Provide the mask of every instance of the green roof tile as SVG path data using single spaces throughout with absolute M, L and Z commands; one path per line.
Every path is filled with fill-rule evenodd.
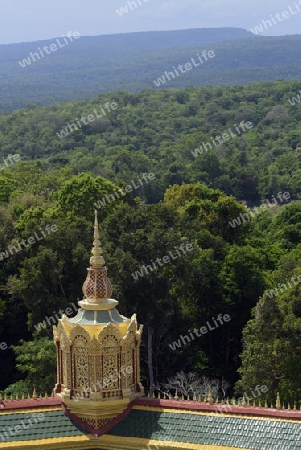
M 164 412 L 159 412 L 135 409 L 131 411 L 127 417 L 112 428 L 107 434 L 111 435 L 129 437 L 135 437 L 149 439 L 202 444 L 231 446 L 239 448 L 247 448 L 261 450 L 301 450 L 301 423 L 294 423 L 285 421 L 248 419 L 243 419 L 236 417 L 229 417 L 191 414 L 179 414 Z M 298 435 L 300 439 L 296 439 Z
M 89 433 L 69 419 L 62 411 L 45 411 L 42 416 L 36 413 L 0 414 L 0 443 L 7 442 L 45 439 L 49 438 L 66 437 L 78 436 L 83 434 L 87 434 Z M 20 428 L 15 429 L 16 425 Z

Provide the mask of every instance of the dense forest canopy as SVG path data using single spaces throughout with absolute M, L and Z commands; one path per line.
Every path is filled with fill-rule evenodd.
M 76 303 L 80 296 L 90 255 L 93 230 L 93 209 L 98 208 L 101 225 L 101 239 L 115 298 L 120 302 L 120 312 L 129 316 L 137 311 L 138 321 L 145 325 L 142 346 L 142 378 L 145 386 L 164 381 L 181 369 L 226 379 L 231 383 L 231 393 L 241 394 L 258 383 L 268 385 L 267 399 L 274 401 L 278 390 L 285 401 L 300 401 L 300 368 L 301 306 L 300 302 L 301 222 L 300 184 L 301 180 L 301 148 L 300 105 L 289 102 L 301 88 L 300 82 L 277 81 L 244 86 L 173 89 L 158 92 L 148 89 L 135 94 L 121 91 L 91 99 L 39 107 L 31 105 L 24 109 L 0 114 L 0 343 L 5 342 L 9 347 L 0 351 L 2 372 L 0 389 L 19 394 L 35 386 L 39 392 L 52 391 L 55 374 L 55 359 L 50 318 Z M 189 245 L 191 250 L 147 273 L 141 268 Z M 214 327 L 213 331 L 191 337 L 193 330 L 200 330 L 207 323 Z M 231 317 L 217 327 L 217 317 Z M 151 355 L 146 348 L 150 341 L 152 350 Z M 267 207 L 253 212 L 262 203 Z M 251 210 L 240 203 L 245 201 Z
M 301 36 L 264 37 L 239 28 L 207 28 L 187 30 L 146 32 L 88 37 L 82 37 L 65 42 L 62 37 L 48 41 L 4 45 L 0 45 L 0 111 L 9 111 L 25 107 L 29 104 L 43 105 L 58 102 L 85 99 L 99 94 L 121 90 L 137 92 L 143 89 L 185 88 L 191 86 L 244 85 L 261 81 L 272 81 L 280 79 L 293 80 L 300 80 L 300 63 L 296 57 L 301 51 Z M 215 52 L 215 57 L 204 63 L 176 76 L 160 86 L 154 82 L 166 72 L 173 71 L 173 67 L 190 62 L 205 50 Z M 57 45 L 57 51 L 50 52 L 50 45 Z M 47 53 L 43 48 L 48 45 Z
M 188 88 L 182 91 L 171 89 L 160 92 L 144 90 L 137 94 L 118 92 L 111 94 L 102 94 L 95 98 L 79 102 L 74 101 L 45 107 L 30 106 L 25 109 L 0 115 L 0 159 L 19 154 L 23 163 L 33 161 L 46 173 L 68 166 L 74 175 L 86 171 L 96 176 L 102 176 L 118 185 L 136 181 L 139 174 L 153 172 L 156 178 L 150 183 L 144 183 L 135 193 L 149 204 L 163 199 L 164 192 L 169 185 L 202 181 L 209 187 L 220 190 L 234 197 L 240 201 L 244 200 L 251 204 L 259 203 L 261 198 L 270 198 L 278 192 L 288 191 L 293 199 L 300 198 L 301 176 L 300 164 L 301 152 L 301 104 L 291 105 L 290 100 L 297 95 L 301 88 L 301 82 L 278 81 L 273 83 L 258 83 L 248 86 Z M 2 171 L 0 175 L 2 200 L 8 200 L 14 188 L 15 181 L 11 172 Z M 88 116 L 93 116 L 95 120 L 88 122 Z M 248 128 L 243 125 L 251 123 Z

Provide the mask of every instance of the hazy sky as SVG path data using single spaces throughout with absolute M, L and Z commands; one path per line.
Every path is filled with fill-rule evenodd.
M 65 35 L 70 31 L 77 31 L 83 36 L 153 30 L 162 30 L 209 27 L 237 27 L 249 29 L 277 14 L 287 11 L 286 18 L 274 19 L 274 24 L 259 35 L 273 35 L 300 34 L 301 12 L 301 0 L 254 0 L 250 1 L 232 0 L 130 0 L 136 1 L 137 7 L 120 16 L 115 10 L 127 4 L 128 0 L 0 0 L 0 44 L 6 43 L 32 41 L 57 37 Z

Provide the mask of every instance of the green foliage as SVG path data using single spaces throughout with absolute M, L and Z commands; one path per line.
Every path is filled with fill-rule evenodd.
M 64 184 L 58 192 L 57 195 L 58 211 L 71 218 L 78 217 L 83 217 L 92 220 L 94 208 L 95 209 L 94 203 L 98 203 L 98 200 L 102 200 L 106 194 L 111 194 L 118 189 L 114 184 L 98 176 L 95 180 L 90 174 L 81 174 L 81 175 L 73 177 Z M 100 210 L 100 218 L 104 217 L 103 209 Z M 117 205 L 113 202 L 113 208 Z
M 200 182 L 250 204 L 259 204 L 261 198 L 269 198 L 281 191 L 290 193 L 292 199 L 300 198 L 300 163 L 301 115 L 299 105 L 291 106 L 287 101 L 298 94 L 301 83 L 278 81 L 273 83 L 258 83 L 250 86 L 187 88 L 183 91 L 172 89 L 156 92 L 149 89 L 133 94 L 122 92 L 101 95 L 96 98 L 79 102 L 72 102 L 44 107 L 29 108 L 0 116 L 0 126 L 3 132 L 0 136 L 0 160 L 9 154 L 20 154 L 22 162 L 2 170 L 0 178 L 1 191 L 0 201 L 7 203 L 10 199 L 18 199 L 25 191 L 41 196 L 48 202 L 67 182 L 60 195 L 60 204 L 63 212 L 69 207 L 65 202 L 73 202 L 74 214 L 84 214 L 91 201 L 91 195 L 99 196 L 94 201 L 101 199 L 103 195 L 131 183 L 144 173 L 154 172 L 155 179 L 135 190 L 134 195 L 150 203 L 155 203 L 163 199 L 164 192 L 170 185 Z M 95 109 L 99 103 L 104 104 L 108 101 L 117 103 L 119 108 L 107 115 L 108 126 L 104 129 L 87 126 L 60 139 L 56 133 L 80 116 L 85 116 Z M 210 139 L 229 131 L 236 135 L 215 147 Z M 238 135 L 234 127 L 242 121 L 252 121 L 252 128 Z M 203 144 L 211 142 L 213 149 L 195 157 L 191 153 Z M 194 115 L 185 114 L 186 106 L 194 106 Z M 71 176 L 79 174 L 82 178 L 70 180 Z M 84 190 L 90 190 L 90 198 L 85 197 Z M 78 186 L 80 199 L 74 192 Z M 88 179 L 91 174 L 96 180 Z
M 25 375 L 24 379 L 8 386 L 5 390 L 5 393 L 10 394 L 20 394 L 28 392 L 32 393 L 35 387 L 38 393 L 46 393 L 51 394 L 55 383 L 56 371 L 56 352 L 54 343 L 50 340 L 46 338 L 41 338 L 41 339 L 28 342 L 21 340 L 19 345 L 11 346 L 16 356 L 16 367 L 21 373 Z
M 301 304 L 300 300 L 301 292 L 300 283 L 296 285 L 292 282 L 292 289 L 287 284 L 287 290 L 278 296 L 271 298 L 267 291 L 257 304 L 255 311 L 255 317 L 249 321 L 243 332 L 244 342 L 244 348 L 242 354 L 242 365 L 239 371 L 241 377 L 236 387 L 238 394 L 259 384 L 266 384 L 269 390 L 267 395 L 269 399 L 275 403 L 276 393 L 280 392 L 280 397 L 284 402 L 301 401 L 300 377 L 301 361 L 300 355 L 301 321 Z M 301 273 L 300 266 L 291 273 L 297 280 Z
M 26 110 L 0 115 L 0 157 L 19 152 L 23 161 L 3 170 L 0 175 L 0 253 L 40 231 L 48 224 L 57 226 L 57 230 L 40 241 L 2 259 L 0 267 L 0 331 L 10 348 L 0 354 L 3 368 L 0 387 L 15 391 L 31 388 L 33 383 L 40 391 L 52 389 L 54 382 L 52 373 L 44 376 L 47 356 L 51 351 L 52 329 L 47 325 L 38 330 L 37 324 L 73 303 L 79 298 L 85 277 L 93 238 L 93 211 L 98 204 L 102 244 L 116 298 L 120 301 L 120 311 L 127 316 L 137 313 L 139 321 L 145 325 L 142 346 L 142 377 L 146 385 L 150 384 L 149 368 L 145 362 L 152 356 L 155 382 L 162 382 L 181 369 L 212 377 L 224 377 L 234 383 L 237 379 L 237 368 L 241 377 L 236 387 L 240 393 L 259 384 L 267 384 L 271 400 L 279 389 L 283 399 L 301 398 L 295 374 L 300 372 L 300 285 L 271 299 L 267 295 L 268 290 L 285 283 L 290 274 L 300 273 L 300 170 L 300 106 L 290 107 L 287 101 L 301 88 L 300 83 L 280 81 L 249 86 L 190 88 L 180 91 L 173 89 L 157 92 L 145 90 L 137 94 L 119 92 L 94 99 L 42 107 L 29 106 Z M 115 100 L 119 106 L 104 122 L 84 127 L 61 140 L 55 134 L 68 122 L 93 110 L 96 104 Z M 247 209 L 237 201 L 245 200 L 249 206 L 258 205 L 261 200 L 286 191 L 290 193 L 290 204 L 269 209 L 233 228 L 229 222 L 245 213 Z M 242 136 L 238 136 L 195 158 L 191 155 L 192 150 L 241 121 L 253 121 L 253 128 Z M 229 314 L 231 321 L 173 351 L 168 345 L 195 328 L 199 329 L 220 314 Z M 97 202 L 113 195 L 145 173 L 154 172 L 154 180 L 139 186 L 128 194 L 102 205 Z M 144 273 L 141 268 L 152 264 L 188 242 L 194 247 L 192 251 Z M 151 353 L 146 350 L 149 336 L 152 341 Z M 35 350 L 40 359 L 32 359 Z
M 300 350 L 301 324 L 301 306 L 300 302 L 301 286 L 301 246 L 298 231 L 300 211 L 300 203 L 293 203 L 286 207 L 271 220 L 264 223 L 264 232 L 267 238 L 266 242 L 262 241 L 262 248 L 267 257 L 268 266 L 272 269 L 266 277 L 266 290 L 259 300 L 254 310 L 253 318 L 249 321 L 243 331 L 243 350 L 241 356 L 242 364 L 238 371 L 242 377 L 236 384 L 236 392 L 240 394 L 257 385 L 265 384 L 269 390 L 267 396 L 275 404 L 276 395 L 278 391 L 283 402 L 301 401 L 300 379 L 299 375 L 301 364 Z M 267 240 L 270 244 L 268 249 Z

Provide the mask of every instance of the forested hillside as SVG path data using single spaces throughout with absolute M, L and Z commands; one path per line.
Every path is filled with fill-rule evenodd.
M 245 200 L 250 203 L 259 203 L 261 197 L 270 197 L 279 191 L 289 191 L 293 198 L 300 198 L 301 172 L 300 168 L 301 104 L 290 105 L 289 100 L 299 94 L 301 82 L 280 82 L 257 84 L 243 87 L 189 88 L 182 91 L 170 90 L 159 92 L 144 90 L 137 94 L 122 92 L 100 96 L 90 100 L 58 104 L 47 107 L 30 107 L 26 109 L 0 115 L 0 157 L 5 158 L 9 153 L 19 154 L 23 161 L 35 161 L 46 173 L 67 166 L 75 175 L 86 170 L 95 176 L 100 175 L 116 183 L 129 183 L 143 172 L 154 172 L 157 179 L 139 189 L 139 196 L 150 204 L 163 199 L 164 192 L 169 185 L 201 181 L 210 187 L 233 195 L 239 200 Z M 2 199 L 7 201 L 15 183 L 4 171 L 1 176 L 1 183 L 5 183 L 6 189 L 2 191 Z M 224 142 L 215 138 L 226 132 L 229 136 Z M 242 122 L 251 124 L 249 129 L 238 126 Z M 88 122 L 88 115 L 94 115 L 94 121 Z M 203 148 L 203 155 L 197 149 Z M 114 110 L 110 105 L 114 102 Z
M 300 182 L 301 114 L 298 102 L 293 106 L 289 101 L 301 90 L 301 83 L 279 81 L 248 86 L 191 88 L 159 91 L 144 90 L 137 94 L 122 92 L 101 95 L 94 99 L 25 109 L 0 115 L 0 329 L 1 387 L 8 393 L 25 393 L 35 385 L 38 392 L 52 391 L 55 380 L 55 353 L 52 341 L 52 323 L 80 297 L 92 246 L 93 210 L 98 208 L 101 227 L 101 239 L 109 275 L 114 287 L 113 297 L 120 302 L 119 311 L 128 316 L 137 312 L 138 322 L 145 324 L 142 346 L 142 379 L 147 390 L 152 382 L 163 382 L 181 369 L 228 380 L 231 384 L 230 392 L 240 394 L 258 384 L 268 385 L 267 399 L 274 402 L 277 390 L 284 401 L 300 401 L 301 393 L 296 374 L 300 372 L 301 303 L 301 227 Z M 163 265 L 154 263 L 171 253 L 178 256 Z M 243 199 L 251 206 L 261 204 L 266 207 L 249 210 L 239 203 Z M 207 333 L 191 336 L 192 330 L 207 327 Z M 221 323 L 216 321 L 219 316 L 231 318 Z M 152 353 L 147 352 L 147 343 L 151 344 Z M 151 264 L 154 270 L 142 269 Z
M 190 86 L 223 85 L 244 85 L 259 81 L 273 81 L 279 79 L 300 80 L 300 63 L 298 59 L 301 49 L 301 36 L 269 37 L 256 36 L 246 30 L 232 28 L 210 29 L 183 30 L 162 32 L 146 32 L 78 38 L 64 41 L 60 36 L 58 40 L 6 45 L 0 45 L 0 111 L 17 109 L 32 104 L 42 105 L 65 101 L 85 99 L 103 93 L 121 90 L 136 92 L 142 89 L 183 88 Z M 197 54 L 205 51 L 214 51 L 215 57 L 178 75 L 162 84 L 154 83 L 166 72 L 170 72 L 175 67 L 189 63 L 193 57 L 197 63 Z M 56 45 L 57 49 L 51 53 L 49 46 Z M 43 47 L 48 46 L 47 54 Z

